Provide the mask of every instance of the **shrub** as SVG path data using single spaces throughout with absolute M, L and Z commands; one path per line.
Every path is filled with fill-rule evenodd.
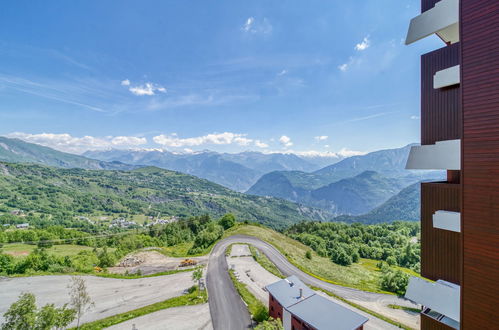
M 346 253 L 346 252 L 342 247 L 338 246 L 331 250 L 331 260 L 335 263 L 340 265 L 347 266 L 352 264 L 352 257 Z
M 381 279 L 381 286 L 384 290 L 396 293 L 400 295 L 404 295 L 408 284 L 409 277 L 410 276 L 400 270 L 396 270 L 388 267 L 383 270 L 384 273 Z
M 226 230 L 232 227 L 236 224 L 236 219 L 234 215 L 230 213 L 226 214 L 218 221 L 218 224 L 224 228 Z
M 267 320 L 269 318 L 269 314 L 266 306 L 262 305 L 259 305 L 257 309 L 253 316 L 253 319 L 258 322 L 262 322 Z
M 310 260 L 312 259 L 312 255 L 310 250 L 307 250 L 305 254 L 305 257 Z
M 389 256 L 386 260 L 387 264 L 390 266 L 392 266 L 397 265 L 397 261 L 395 257 L 393 256 Z

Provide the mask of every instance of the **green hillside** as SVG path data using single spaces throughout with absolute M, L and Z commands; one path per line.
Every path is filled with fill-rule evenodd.
M 36 144 L 29 143 L 18 139 L 12 139 L 0 136 L 0 161 L 15 163 L 31 163 L 64 168 L 77 168 L 94 169 L 117 170 L 130 170 L 138 167 L 118 162 L 109 162 L 101 161 L 77 155 L 62 152 Z
M 338 181 L 314 190 L 309 190 L 299 187 L 294 186 L 289 180 L 284 172 L 274 172 L 267 174 L 265 180 L 259 180 L 260 184 L 254 186 L 247 192 L 255 195 L 274 196 L 313 207 L 318 208 L 336 215 L 347 214 L 357 215 L 365 213 L 380 205 L 396 194 L 403 188 L 414 181 L 408 178 L 394 178 L 386 177 L 374 171 L 365 171 L 356 176 Z
M 312 191 L 311 196 L 314 206 L 340 214 L 361 214 L 369 211 L 378 206 L 400 191 L 404 186 L 404 182 L 400 180 L 392 178 L 387 178 L 373 171 L 366 171 L 354 177 L 341 180 Z
M 335 218 L 335 221 L 355 222 L 359 222 L 368 224 L 372 224 L 384 222 L 390 222 L 398 220 L 419 221 L 420 217 L 420 183 L 418 182 L 407 187 L 378 207 L 365 214 L 356 216 L 342 216 Z
M 62 212 L 75 215 L 108 214 L 138 214 L 155 215 L 159 212 L 164 215 L 188 216 L 206 214 L 218 217 L 226 213 L 232 213 L 242 220 L 256 221 L 274 228 L 278 228 L 307 219 L 326 220 L 332 217 L 325 212 L 316 210 L 279 199 L 247 195 L 230 190 L 212 182 L 189 175 L 152 167 L 141 168 L 131 171 L 107 171 L 76 169 L 61 169 L 37 165 L 0 163 L 0 212 L 15 209 L 19 209 L 47 214 L 58 214 Z

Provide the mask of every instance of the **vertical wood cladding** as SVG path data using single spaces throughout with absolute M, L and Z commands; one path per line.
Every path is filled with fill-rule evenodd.
M 421 329 L 428 330 L 453 330 L 455 329 L 434 319 L 423 314 L 421 314 L 421 319 L 420 317 L 421 325 Z
M 444 47 L 421 56 L 421 144 L 432 144 L 438 141 L 457 139 L 461 139 L 460 95 L 460 89 L 459 85 L 451 86 L 445 88 L 433 89 L 433 77 L 436 72 L 459 64 L 460 44 L 458 43 Z
M 282 322 L 283 309 L 282 307 L 276 299 L 269 293 L 269 316 L 273 317 L 275 319 L 280 319 Z
M 434 7 L 434 6 L 439 0 L 422 0 L 421 3 L 421 12 L 424 12 Z
M 433 213 L 438 210 L 443 210 L 460 212 L 460 197 L 461 189 L 459 184 L 437 183 L 421 183 L 421 275 L 432 280 L 442 279 L 456 284 L 460 284 L 461 274 L 461 242 L 460 233 L 434 228 L 432 218 Z
M 462 110 L 463 115 L 462 162 L 463 204 L 462 221 L 463 257 L 461 325 L 463 329 L 496 329 L 498 324 L 499 288 L 499 0 L 461 0 L 460 17 Z

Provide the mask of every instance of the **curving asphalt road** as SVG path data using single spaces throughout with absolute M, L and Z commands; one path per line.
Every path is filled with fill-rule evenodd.
M 209 302 L 213 325 L 215 330 L 235 329 L 245 329 L 250 327 L 251 321 L 246 305 L 242 301 L 232 283 L 227 271 L 228 267 L 225 256 L 225 250 L 230 244 L 237 243 L 245 243 L 250 244 L 258 248 L 268 257 L 285 276 L 295 275 L 307 284 L 321 288 L 349 300 L 355 300 L 383 304 L 381 305 L 394 304 L 412 307 L 412 303 L 404 299 L 393 295 L 368 292 L 329 283 L 320 280 L 303 272 L 293 265 L 276 249 L 271 245 L 255 237 L 243 235 L 236 235 L 227 238 L 221 241 L 215 246 L 210 255 L 207 274 L 207 286 L 209 293 Z
M 232 282 L 228 272 L 228 266 L 225 255 L 225 251 L 232 242 L 230 239 L 225 239 L 216 244 L 209 257 L 207 274 L 206 279 L 206 283 L 208 291 L 208 299 L 213 327 L 216 330 L 225 330 L 229 329 L 234 330 L 247 329 L 252 328 L 252 322 L 247 307 L 240 297 Z

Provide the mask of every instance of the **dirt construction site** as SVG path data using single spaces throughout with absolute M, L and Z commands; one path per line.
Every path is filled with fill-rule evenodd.
M 190 259 L 169 257 L 164 255 L 157 251 L 151 250 L 149 251 L 142 251 L 127 255 L 114 267 L 109 267 L 107 272 L 115 274 L 134 274 L 139 273 L 143 275 L 148 275 L 172 270 L 192 268 L 198 266 L 205 266 L 208 260 L 207 256 L 196 257 L 188 258 Z

